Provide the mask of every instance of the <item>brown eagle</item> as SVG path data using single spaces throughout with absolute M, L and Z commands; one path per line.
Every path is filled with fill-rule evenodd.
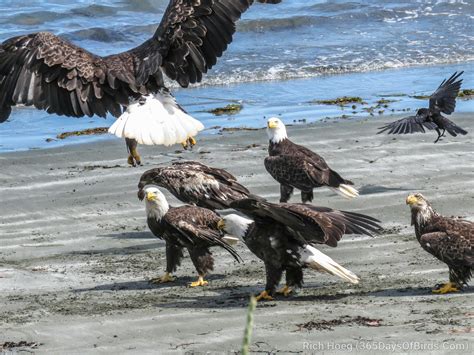
M 166 273 L 161 277 L 151 280 L 152 283 L 161 283 L 174 281 L 172 274 L 180 264 L 183 254 L 183 249 L 187 249 L 199 276 L 197 281 L 190 284 L 191 287 L 208 285 L 208 283 L 204 278 L 207 273 L 213 270 L 214 261 L 209 248 L 217 245 L 229 252 L 238 263 L 242 260 L 230 243 L 237 241 L 230 236 L 226 236 L 222 230 L 222 220 L 220 216 L 211 210 L 195 206 L 186 205 L 178 207 L 170 207 L 164 195 L 157 187 L 150 186 L 144 189 L 146 197 L 145 201 L 147 220 L 147 224 L 154 235 L 166 241 Z
M 265 290 L 261 292 L 257 299 L 271 300 L 279 283 L 283 273 L 286 272 L 286 286 L 277 292 L 288 296 L 294 288 L 302 287 L 303 282 L 303 268 L 307 267 L 337 276 L 348 282 L 357 284 L 360 278 L 349 270 L 344 268 L 328 256 L 317 250 L 314 246 L 318 244 L 324 244 L 335 247 L 344 234 L 357 234 L 372 235 L 378 233 L 381 229 L 377 220 L 369 216 L 352 212 L 334 210 L 326 207 L 320 207 L 304 204 L 270 203 L 263 199 L 250 198 L 232 202 L 231 207 L 251 218 L 245 218 L 233 213 L 223 217 L 224 222 L 223 226 L 224 230 L 233 235 L 242 239 L 252 252 L 264 262 L 266 274 L 266 283 Z
M 183 162 L 175 162 L 170 166 L 156 168 L 148 170 L 142 174 L 138 186 L 138 196 L 141 200 L 145 197 L 144 188 L 147 185 L 156 185 L 165 188 L 182 202 L 214 210 L 228 208 L 232 201 L 248 197 L 250 193 L 245 187 L 238 183 L 235 177 L 224 169 L 214 168 L 195 161 L 187 161 Z
M 474 223 L 469 221 L 451 218 L 442 216 L 436 212 L 422 194 L 416 193 L 408 196 L 405 202 L 411 207 L 411 224 L 414 225 L 416 237 L 423 249 L 448 265 L 449 269 L 449 282 L 433 289 L 433 293 L 438 293 L 442 294 L 459 291 L 470 279 L 474 265 Z
M 179 106 L 165 88 L 163 74 L 176 81 L 183 87 L 201 81 L 202 75 L 215 65 L 217 58 L 221 56 L 231 41 L 236 28 L 235 23 L 254 1 L 250 0 L 171 0 L 153 37 L 136 47 L 125 52 L 101 57 L 51 33 L 41 32 L 18 36 L 7 40 L 0 44 L 0 123 L 8 119 L 13 106 L 21 104 L 56 114 L 77 117 L 98 115 L 103 118 L 109 113 L 116 117 L 120 116 L 125 108 L 133 103 L 133 108 L 113 130 L 115 134 L 126 138 L 129 152 L 129 161 L 132 165 L 139 164 L 141 160 L 136 150 L 137 142 L 148 144 L 173 144 L 172 133 L 174 138 L 195 134 L 200 127 Z M 282 0 L 257 0 L 262 3 L 277 3 Z M 170 117 L 153 118 L 153 113 Z M 141 119 L 149 116 L 150 123 Z M 174 135 L 179 130 L 182 134 Z
M 459 73 L 455 72 L 448 80 L 444 79 L 436 91 L 432 93 L 429 99 L 429 108 L 422 108 L 418 110 L 415 116 L 410 116 L 391 123 L 379 128 L 378 134 L 385 132 L 389 134 L 403 134 L 420 132 L 425 134 L 425 129 L 434 130 L 437 132 L 438 136 L 434 143 L 436 143 L 444 136 L 446 131 L 452 136 L 456 137 L 459 134 L 466 135 L 467 131 L 458 126 L 450 120 L 442 115 L 441 113 L 449 114 L 453 113 L 455 109 L 456 101 L 461 85 L 462 79 L 457 80 L 464 72 Z
M 280 202 L 288 202 L 293 192 L 294 188 L 301 190 L 301 199 L 303 203 L 310 202 L 313 200 L 313 189 L 319 187 L 325 186 L 337 193 L 347 198 L 353 198 L 359 195 L 358 191 L 351 186 L 353 182 L 342 178 L 336 171 L 332 170 L 321 156 L 305 147 L 294 143 L 288 139 L 285 124 L 279 119 L 274 117 L 269 119 L 267 123 L 267 132 L 269 139 L 269 145 L 268 149 L 269 155 L 264 161 L 265 167 L 272 177 L 280 183 Z

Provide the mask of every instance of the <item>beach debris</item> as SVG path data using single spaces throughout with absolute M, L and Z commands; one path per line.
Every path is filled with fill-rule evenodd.
M 243 127 L 225 127 L 221 129 L 220 128 L 220 132 L 228 132 L 245 131 L 255 131 L 259 130 L 259 128 Z
M 91 128 L 77 131 L 65 132 L 62 133 L 57 135 L 56 138 L 60 139 L 64 139 L 73 136 L 93 135 L 100 134 L 104 134 L 108 133 L 108 131 L 109 127 L 99 127 L 95 128 Z
M 356 103 L 363 104 L 367 104 L 361 97 L 357 97 L 357 96 L 353 97 L 347 96 L 344 96 L 333 99 L 315 100 L 313 100 L 309 102 L 313 104 L 334 105 L 344 106 L 346 105 Z
M 359 316 L 353 317 L 347 316 L 343 316 L 337 319 L 317 321 L 311 321 L 297 325 L 298 328 L 297 331 L 301 331 L 305 329 L 309 331 L 314 330 L 328 330 L 333 331 L 335 326 L 346 325 L 350 326 L 354 324 L 370 327 L 378 327 L 382 325 L 382 319 L 374 319 L 366 317 Z
M 221 115 L 234 115 L 238 113 L 242 110 L 243 106 L 242 104 L 238 103 L 232 103 L 234 104 L 229 104 L 223 107 L 220 107 L 207 111 L 208 112 L 218 116 Z

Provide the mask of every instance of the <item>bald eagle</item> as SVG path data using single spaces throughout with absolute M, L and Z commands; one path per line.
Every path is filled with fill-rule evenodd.
M 422 194 L 416 193 L 408 196 L 405 202 L 410 206 L 411 212 L 411 224 L 414 225 L 416 237 L 423 249 L 448 265 L 449 269 L 449 282 L 433 289 L 433 293 L 441 294 L 459 291 L 470 280 L 474 266 L 474 223 L 469 221 L 445 217 L 435 212 L 431 205 Z
M 293 192 L 294 187 L 301 190 L 301 198 L 303 203 L 310 202 L 313 200 L 313 189 L 319 187 L 325 186 L 337 193 L 347 198 L 353 198 L 359 195 L 358 191 L 351 186 L 353 182 L 342 178 L 338 173 L 331 169 L 322 157 L 310 150 L 289 140 L 284 123 L 279 118 L 270 118 L 267 123 L 267 132 L 269 139 L 269 145 L 268 149 L 269 155 L 264 161 L 265 167 L 272 177 L 280 183 L 280 202 L 288 202 Z
M 187 249 L 199 276 L 197 281 L 191 283 L 190 287 L 203 286 L 209 284 L 204 278 L 208 272 L 213 270 L 214 261 L 209 248 L 217 245 L 229 252 L 236 261 L 240 262 L 241 258 L 230 244 L 237 239 L 225 235 L 221 227 L 221 218 L 214 212 L 204 208 L 193 206 L 170 207 L 163 193 L 157 187 L 149 186 L 144 189 L 146 197 L 145 203 L 148 226 L 154 235 L 166 241 L 166 273 L 161 277 L 151 280 L 152 283 L 162 283 L 174 281 L 172 274 L 180 264 L 183 254 L 183 249 Z
M 165 188 L 182 202 L 214 210 L 217 209 L 227 209 L 232 201 L 248 197 L 250 193 L 245 187 L 238 183 L 235 177 L 224 169 L 214 168 L 195 161 L 187 161 L 183 162 L 175 162 L 170 166 L 156 168 L 148 170 L 142 174 L 138 186 L 138 198 L 142 200 L 145 196 L 143 188 L 147 185 L 156 185 Z
M 192 137 L 203 127 L 200 123 L 187 115 L 165 88 L 163 74 L 176 81 L 183 87 L 201 81 L 202 75 L 215 65 L 217 58 L 221 56 L 231 41 L 236 28 L 235 23 L 254 0 L 171 0 L 153 37 L 136 47 L 125 52 L 102 57 L 94 54 L 51 33 L 41 32 L 13 37 L 0 44 L 0 124 L 9 118 L 12 106 L 21 104 L 56 114 L 77 117 L 97 115 L 104 118 L 109 113 L 116 117 L 120 116 L 124 108 L 129 107 L 122 118 L 111 128 L 111 132 L 126 139 L 130 165 L 140 164 L 141 160 L 136 149 L 138 142 L 145 144 L 174 144 Z M 257 0 L 262 3 L 277 3 L 281 0 Z M 194 139 L 189 139 L 191 144 L 195 143 Z
M 436 91 L 432 93 L 429 99 L 429 108 L 422 108 L 418 110 L 415 116 L 410 116 L 391 123 L 379 128 L 378 134 L 385 132 L 389 134 L 403 134 L 420 132 L 425 134 L 425 128 L 429 130 L 435 130 L 438 136 L 434 143 L 436 143 L 444 136 L 446 131 L 451 135 L 455 137 L 459 134 L 466 135 L 467 131 L 458 126 L 440 113 L 451 114 L 455 111 L 456 100 L 462 83 L 462 79 L 457 80 L 464 72 L 459 73 L 455 72 L 448 80 L 444 79 Z
M 283 274 L 286 270 L 286 286 L 277 292 L 288 296 L 294 288 L 302 287 L 303 281 L 303 268 L 307 267 L 337 276 L 348 282 L 357 284 L 360 278 L 349 270 L 344 268 L 328 256 L 317 250 L 313 245 L 324 244 L 335 247 L 344 234 L 358 234 L 373 235 L 381 230 L 377 220 L 366 215 L 303 204 L 271 203 L 261 199 L 250 198 L 232 202 L 230 206 L 250 218 L 245 218 L 233 213 L 223 217 L 224 222 L 223 227 L 225 231 L 237 237 L 242 238 L 251 251 L 265 263 L 266 283 L 265 290 L 260 293 L 258 300 L 264 299 L 271 300 Z

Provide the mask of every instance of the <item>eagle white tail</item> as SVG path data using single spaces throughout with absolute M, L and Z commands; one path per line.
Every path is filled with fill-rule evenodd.
M 236 237 L 229 235 L 225 235 L 225 236 L 221 238 L 230 245 L 236 245 L 239 241 L 240 239 Z
M 344 184 L 340 184 L 338 188 L 331 188 L 331 190 L 332 190 L 338 194 L 346 198 L 351 199 L 359 196 L 359 194 L 358 190 L 353 187 L 349 185 Z
M 331 274 L 339 277 L 350 283 L 357 284 L 359 283 L 359 277 L 349 270 L 343 267 L 336 262 L 331 258 L 308 244 L 304 249 L 301 250 L 301 261 L 313 269 L 323 272 L 327 272 Z
M 141 100 L 131 103 L 126 110 L 109 129 L 109 133 L 116 135 L 118 137 L 135 139 L 138 143 L 148 145 L 162 145 L 169 146 L 178 143 L 186 142 L 187 138 L 195 136 L 200 131 L 204 129 L 203 124 L 183 111 L 176 102 L 173 96 L 164 90 L 159 93 L 151 95 L 143 96 Z

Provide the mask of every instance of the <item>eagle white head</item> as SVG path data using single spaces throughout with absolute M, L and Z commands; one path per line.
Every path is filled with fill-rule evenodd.
M 279 118 L 273 117 L 268 119 L 267 124 L 267 133 L 269 140 L 273 143 L 278 143 L 288 138 L 285 125 L 284 124 Z
M 151 217 L 155 218 L 159 220 L 167 213 L 169 209 L 169 205 L 163 193 L 155 186 L 149 186 L 144 188 L 145 200 L 146 211 L 147 217 Z
M 221 226 L 224 231 L 229 234 L 237 237 L 241 239 L 244 238 L 249 227 L 254 221 L 250 219 L 240 216 L 236 214 L 230 214 L 222 217 L 224 224 Z

